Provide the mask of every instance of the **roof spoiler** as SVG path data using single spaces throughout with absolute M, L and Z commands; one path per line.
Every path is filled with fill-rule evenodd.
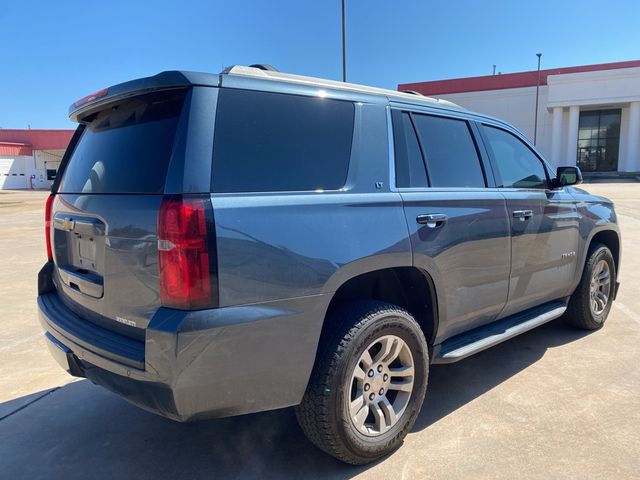
M 86 96 L 70 105 L 68 114 L 71 121 L 78 122 L 89 113 L 108 103 L 125 98 L 157 90 L 184 88 L 195 85 L 210 86 L 219 86 L 219 75 L 190 72 L 172 71 L 166 71 L 153 76 L 146 77 L 115 85 L 98 91 Z

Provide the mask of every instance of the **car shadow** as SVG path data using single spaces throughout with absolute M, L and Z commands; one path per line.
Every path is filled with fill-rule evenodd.
M 205 476 L 215 478 L 350 478 L 370 468 L 348 466 L 321 452 L 308 442 L 298 427 L 292 408 L 237 417 L 192 423 L 180 424 L 143 411 L 85 380 L 80 380 L 53 391 L 41 392 L 0 405 L 5 414 L 15 405 L 20 407 L 0 420 L 0 470 L 5 478 L 64 478 L 82 476 L 96 478 L 197 478 Z M 559 322 L 553 322 L 456 364 L 432 366 L 427 397 L 413 431 L 420 431 L 517 374 L 542 358 L 546 350 L 581 338 L 585 333 L 568 329 Z
M 563 323 L 562 319 L 558 319 L 456 363 L 445 365 L 431 365 L 430 370 L 429 381 L 426 398 L 413 430 L 420 431 L 497 386 L 540 360 L 548 349 L 564 345 L 584 337 L 592 332 L 570 328 Z

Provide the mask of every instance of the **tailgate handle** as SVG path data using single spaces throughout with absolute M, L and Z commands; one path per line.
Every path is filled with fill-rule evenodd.
M 95 298 L 102 298 L 104 289 L 101 279 L 95 275 L 89 274 L 83 274 L 79 272 L 75 272 L 59 267 L 58 272 L 61 279 L 67 286 L 82 293 Z
M 53 220 L 54 228 L 65 231 L 88 235 L 97 236 L 104 235 L 105 231 L 104 223 L 100 220 L 95 218 L 79 217 L 75 217 L 63 214 L 56 214 Z

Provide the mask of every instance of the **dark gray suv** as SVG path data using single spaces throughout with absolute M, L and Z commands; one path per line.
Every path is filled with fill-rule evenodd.
M 267 66 L 233 67 L 217 75 L 172 71 L 117 85 L 83 98 L 70 108 L 70 118 L 79 123 L 45 207 L 48 260 L 38 277 L 40 317 L 52 354 L 71 375 L 90 379 L 143 408 L 179 421 L 241 414 L 295 405 L 300 426 L 315 445 L 345 462 L 367 463 L 397 448 L 414 423 L 424 399 L 430 363 L 454 362 L 558 317 L 585 330 L 602 328 L 618 288 L 620 235 L 612 202 L 571 186 L 582 180 L 575 166 L 552 170 L 521 133 L 503 122 L 467 111 L 453 104 L 416 95 L 280 73 Z

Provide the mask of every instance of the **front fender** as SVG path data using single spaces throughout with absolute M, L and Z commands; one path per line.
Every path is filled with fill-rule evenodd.
M 617 240 L 617 252 L 613 252 L 617 264 L 616 275 L 618 275 L 621 254 L 620 250 L 621 242 L 621 235 L 613 202 L 603 197 L 591 195 L 580 189 L 574 189 L 571 193 L 576 200 L 577 210 L 580 216 L 580 243 L 577 254 L 576 270 L 571 292 L 577 287 L 581 279 L 589 248 L 595 237 L 603 232 L 612 232 Z

